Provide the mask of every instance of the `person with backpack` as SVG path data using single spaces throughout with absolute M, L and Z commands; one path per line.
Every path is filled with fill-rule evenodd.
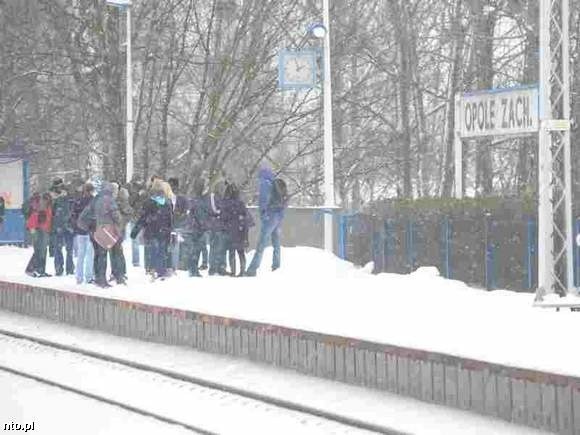
M 26 227 L 30 233 L 32 240 L 34 252 L 26 268 L 26 274 L 33 277 L 49 277 L 50 275 L 46 273 L 46 265 L 47 251 L 52 223 L 52 199 L 50 194 L 46 193 L 42 195 L 36 192 L 31 198 L 26 208 L 26 217 L 27 215 Z
M 247 209 L 245 204 L 240 197 L 240 193 L 238 188 L 235 183 L 230 183 L 226 188 L 222 213 L 227 236 L 226 243 L 231 276 L 236 276 L 236 252 L 240 262 L 240 271 L 237 276 L 244 276 L 246 268 L 246 263 L 245 250 L 249 245 L 248 238 L 249 228 L 255 224 Z
M 247 270 L 245 276 L 256 276 L 258 268 L 260 267 L 264 250 L 271 240 L 273 248 L 273 254 L 272 271 L 279 269 L 281 260 L 280 232 L 285 210 L 288 204 L 288 194 L 286 184 L 284 180 L 275 176 L 270 168 L 263 166 L 259 171 L 259 210 L 261 226 L 259 238 L 256 249 L 250 265 Z

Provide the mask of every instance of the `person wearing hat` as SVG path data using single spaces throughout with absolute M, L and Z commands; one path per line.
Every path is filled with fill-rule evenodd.
M 207 251 L 206 238 L 209 222 L 209 200 L 205 193 L 205 180 L 200 176 L 194 180 L 193 189 L 193 197 L 189 203 L 189 208 L 184 232 L 188 261 L 188 269 L 190 277 L 201 277 L 199 265 L 199 261 L 204 246 Z
M 72 205 L 72 198 L 69 194 L 61 178 L 57 178 L 53 182 L 49 192 L 51 194 L 53 202 L 53 217 L 51 235 L 51 239 L 54 255 L 54 262 L 55 272 L 57 276 L 61 276 L 66 272 L 67 276 L 74 274 L 73 250 L 73 242 L 74 232 L 70 221 Z M 66 250 L 66 265 L 63 253 L 63 248 Z
M 81 228 L 91 232 L 91 239 L 93 246 L 95 255 L 94 266 L 95 284 L 102 288 L 106 288 L 111 287 L 106 278 L 107 260 L 108 249 L 100 244 L 96 236 L 100 228 L 109 227 L 113 229 L 116 234 L 121 234 L 122 217 L 115 199 L 113 196 L 114 187 L 111 183 L 103 182 L 101 191 L 98 194 L 83 211 L 78 219 L 78 223 Z M 120 276 L 116 276 L 118 282 L 122 280 Z
M 88 229 L 82 229 L 78 224 L 78 218 L 89 205 L 93 199 L 94 187 L 89 181 L 83 185 L 81 195 L 74 201 L 71 216 L 71 225 L 74 230 L 76 245 L 78 250 L 77 254 L 76 275 L 76 280 L 77 284 L 82 284 L 83 282 L 90 283 L 94 282 L 94 249 L 90 239 L 90 233 Z

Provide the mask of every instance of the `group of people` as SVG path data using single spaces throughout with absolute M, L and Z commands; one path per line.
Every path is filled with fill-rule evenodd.
M 264 250 L 271 240 L 274 250 L 272 270 L 280 268 L 280 229 L 288 201 L 288 194 L 285 182 L 265 166 L 259 169 L 259 198 L 260 234 L 255 253 L 250 265 L 246 268 L 249 229 L 255 224 L 235 183 L 224 180 L 207 187 L 204 178 L 194 179 L 192 196 L 181 195 L 178 178 L 162 179 L 154 175 L 146 184 L 133 181 L 124 187 L 119 183 L 102 181 L 97 177 L 78 185 L 65 185 L 62 179 L 55 179 L 47 193 L 35 192 L 25 206 L 26 226 L 30 233 L 34 251 L 25 272 L 32 277 L 46 277 L 47 251 L 54 260 L 54 269 L 57 276 L 74 274 L 78 284 L 93 283 L 102 288 L 110 287 L 113 282 L 124 284 L 127 280 L 127 266 L 122 244 L 128 235 L 132 240 L 132 266 L 140 266 L 140 244 L 144 245 L 144 264 L 146 272 L 152 280 L 165 279 L 184 266 L 192 277 L 201 277 L 200 271 L 208 268 L 209 275 L 255 276 L 260 265 Z M 110 262 L 110 276 L 106 274 Z

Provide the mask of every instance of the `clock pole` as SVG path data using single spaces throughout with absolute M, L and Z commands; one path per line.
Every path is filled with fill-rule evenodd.
M 324 69 L 323 92 L 324 130 L 324 176 L 325 208 L 329 209 L 334 208 L 335 204 L 334 183 L 333 141 L 332 130 L 333 132 L 332 112 L 331 73 L 330 50 L 330 30 L 329 7 L 329 0 L 323 0 L 323 24 L 326 29 L 324 37 Z M 330 209 L 324 215 L 324 247 L 326 251 L 333 252 L 333 216 Z

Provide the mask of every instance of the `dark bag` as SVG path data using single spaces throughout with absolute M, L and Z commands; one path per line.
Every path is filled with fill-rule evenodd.
M 84 231 L 90 232 L 92 233 L 96 231 L 96 216 L 94 206 L 94 198 L 82 211 L 76 221 L 78 228 Z
M 271 191 L 268 206 L 268 208 L 285 208 L 288 203 L 288 191 L 286 183 L 283 179 L 279 178 L 275 178 L 272 183 Z

